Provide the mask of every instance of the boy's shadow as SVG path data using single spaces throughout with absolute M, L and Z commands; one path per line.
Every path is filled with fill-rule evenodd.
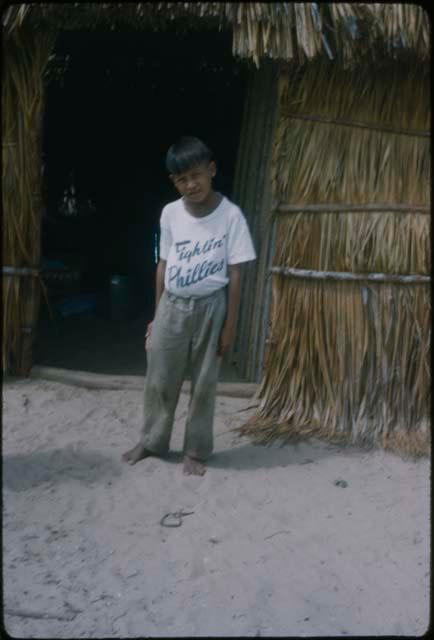
M 87 486 L 121 475 L 121 465 L 112 458 L 102 455 L 99 451 L 81 450 L 76 450 L 70 447 L 45 451 L 36 451 L 31 453 L 7 455 L 3 455 L 3 471 L 2 478 L 4 487 L 14 491 L 23 491 L 31 489 L 43 483 L 58 484 L 73 480 L 78 481 Z
M 207 463 L 208 469 L 225 469 L 239 471 L 291 466 L 296 465 L 314 464 L 325 458 L 337 455 L 344 451 L 346 455 L 359 455 L 363 451 L 355 446 L 339 444 L 332 444 L 315 440 L 306 440 L 294 442 L 276 442 L 270 445 L 256 445 L 251 443 L 237 444 L 231 448 L 220 450 L 216 449 Z M 181 463 L 183 455 L 182 451 L 170 451 L 165 459 L 171 463 Z

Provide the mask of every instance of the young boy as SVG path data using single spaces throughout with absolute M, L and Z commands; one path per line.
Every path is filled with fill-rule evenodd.
M 189 366 L 191 375 L 191 394 L 184 438 L 184 474 L 202 475 L 206 472 L 205 462 L 213 450 L 213 421 L 217 381 L 220 362 L 234 340 L 237 309 L 240 297 L 240 263 L 256 259 L 256 255 L 245 218 L 238 207 L 212 188 L 212 179 L 217 173 L 210 149 L 196 137 L 183 137 L 169 149 L 166 159 L 166 167 L 173 183 L 181 197 L 163 208 L 161 217 L 160 256 L 156 277 L 156 312 L 153 322 L 148 325 L 146 337 L 147 362 L 148 366 L 144 394 L 144 424 L 139 444 L 122 455 L 124 461 L 133 464 L 148 456 L 162 456 L 168 451 L 174 416 L 183 380 Z

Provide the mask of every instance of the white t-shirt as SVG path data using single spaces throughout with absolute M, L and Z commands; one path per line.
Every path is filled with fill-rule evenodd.
M 228 284 L 227 265 L 236 264 L 256 259 L 256 255 L 246 220 L 239 207 L 223 196 L 221 201 L 214 211 L 203 217 L 195 217 L 187 211 L 183 197 L 163 207 L 160 223 L 161 232 L 160 239 L 160 258 L 167 261 L 165 277 L 165 289 L 178 296 L 185 297 L 195 296 L 200 297 L 208 295 Z

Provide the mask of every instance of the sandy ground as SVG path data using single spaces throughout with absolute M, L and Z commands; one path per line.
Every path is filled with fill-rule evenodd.
M 167 460 L 149 459 L 131 467 L 121 462 L 121 452 L 136 442 L 142 413 L 141 392 L 130 390 L 115 391 L 89 390 L 52 382 L 29 379 L 5 381 L 3 388 L 3 562 L 4 624 L 10 635 L 28 638 L 128 637 L 410 635 L 425 633 L 429 620 L 429 460 L 407 461 L 381 451 L 364 451 L 315 442 L 265 448 L 236 437 L 230 430 L 249 414 L 249 399 L 218 397 L 215 427 L 215 455 L 204 478 L 182 476 L 181 447 L 188 395 L 181 395 L 172 442 L 173 452 Z M 180 510 L 189 511 L 178 528 L 160 525 L 163 514 Z

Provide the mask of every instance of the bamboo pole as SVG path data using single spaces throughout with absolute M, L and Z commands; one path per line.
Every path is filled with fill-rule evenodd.
M 431 206 L 427 205 L 405 204 L 340 204 L 334 203 L 312 204 L 301 204 L 287 204 L 275 205 L 274 210 L 280 214 L 291 213 L 363 213 L 367 212 L 376 213 L 388 212 L 405 213 L 413 212 L 423 214 L 431 214 Z
M 429 138 L 432 135 L 430 131 L 400 129 L 383 125 L 378 125 L 365 122 L 351 121 L 333 118 L 327 118 L 319 116 L 303 114 L 286 110 L 282 110 L 282 116 L 289 118 L 314 122 L 356 128 L 367 129 L 384 133 L 389 133 L 397 135 L 404 135 L 414 137 L 425 137 Z
M 337 272 L 318 270 L 313 270 L 285 267 L 271 267 L 270 272 L 284 276 L 303 279 L 345 281 L 363 281 L 382 282 L 402 284 L 409 284 L 428 283 L 431 281 L 431 277 L 427 275 L 422 275 L 414 274 L 408 275 L 394 274 L 372 273 Z
M 33 267 L 21 267 L 3 266 L 1 270 L 3 275 L 8 276 L 27 276 L 32 275 L 38 278 L 40 272 L 39 268 Z

